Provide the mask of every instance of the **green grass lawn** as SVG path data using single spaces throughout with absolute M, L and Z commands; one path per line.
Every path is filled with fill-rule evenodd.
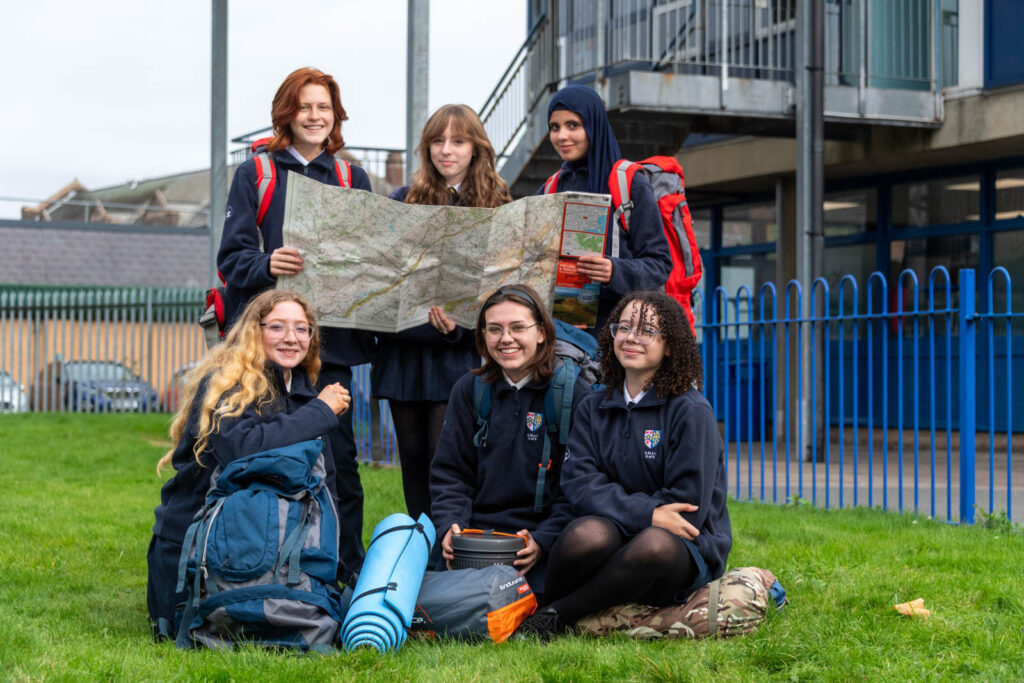
M 824 511 L 805 505 L 777 506 L 734 502 L 730 505 L 735 542 L 729 566 L 758 565 L 775 571 L 792 602 L 752 635 L 729 640 L 653 642 L 565 637 L 546 645 L 531 641 L 474 645 L 415 642 L 382 657 L 371 651 L 323 657 L 243 649 L 232 652 L 182 651 L 150 640 L 145 607 L 146 553 L 160 483 L 153 468 L 167 446 L 167 415 L 30 415 L 0 416 L 0 678 L 13 680 L 178 679 L 229 680 L 645 680 L 920 680 L 931 679 L 1024 680 L 1024 535 L 1003 525 L 959 528 L 918 517 L 867 510 Z M 379 519 L 402 508 L 398 470 L 363 467 L 366 496 L 366 536 Z M 920 597 L 933 612 L 928 621 L 897 616 L 891 605 Z

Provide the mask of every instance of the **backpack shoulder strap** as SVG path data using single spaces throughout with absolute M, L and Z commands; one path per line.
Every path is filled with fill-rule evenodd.
M 257 176 L 256 182 L 257 188 L 257 226 L 261 226 L 272 199 L 276 180 L 275 166 L 268 152 L 263 151 L 254 156 Z M 262 252 L 262 233 L 260 233 L 260 249 Z
M 474 376 L 473 383 L 473 411 L 477 427 L 477 431 L 474 436 L 473 441 L 474 446 L 481 447 L 486 447 L 489 428 L 489 416 L 491 405 L 491 394 L 492 386 L 483 382 L 479 376 Z
M 557 190 L 557 186 L 561 171 L 560 169 L 559 169 L 545 181 L 543 188 L 543 194 L 554 194 Z
M 615 209 L 613 216 L 613 222 L 620 221 L 624 230 L 628 232 L 628 224 L 629 216 L 634 205 L 630 195 L 630 189 L 633 178 L 638 171 L 642 170 L 642 164 L 630 161 L 626 159 L 621 159 L 613 165 L 609 175 L 608 184 L 612 200 L 612 204 Z
M 339 186 L 346 188 L 352 188 L 351 177 L 351 168 L 349 162 L 343 160 L 335 159 L 335 169 L 339 182 Z
M 552 437 L 557 438 L 559 444 L 564 446 L 568 440 L 574 386 L 579 372 L 578 367 L 570 361 L 559 359 L 559 365 L 545 395 L 545 418 L 546 426 L 541 460 L 538 465 L 538 473 L 535 494 L 534 513 L 541 513 L 543 506 L 543 496 L 546 480 L 546 474 L 551 465 L 550 454 Z

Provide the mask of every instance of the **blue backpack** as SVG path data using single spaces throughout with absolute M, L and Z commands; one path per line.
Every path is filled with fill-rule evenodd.
M 336 647 L 345 610 L 336 582 L 338 563 L 338 520 L 335 504 L 328 488 L 320 438 L 240 458 L 214 474 L 207 500 L 186 533 L 179 567 L 178 592 L 187 588 L 186 608 L 178 630 L 176 645 L 185 649 L 201 645 L 212 648 L 229 647 L 237 640 L 270 646 L 329 651 Z

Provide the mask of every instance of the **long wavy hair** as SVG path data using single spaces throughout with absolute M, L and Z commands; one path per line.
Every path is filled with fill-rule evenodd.
M 311 67 L 304 67 L 294 71 L 286 77 L 273 98 L 271 117 L 273 129 L 273 138 L 267 147 L 271 152 L 287 148 L 292 142 L 291 122 L 296 118 L 300 105 L 299 96 L 302 88 L 311 84 L 324 86 L 330 94 L 334 117 L 334 122 L 330 133 L 323 146 L 329 154 L 333 155 L 345 145 L 341 132 L 341 123 L 349 118 L 341 103 L 339 86 L 332 76 Z
M 533 288 L 525 284 L 514 284 L 501 287 L 487 297 L 479 312 L 474 334 L 477 351 L 484 360 L 484 365 L 471 371 L 481 377 L 485 383 L 494 383 L 502 377 L 502 367 L 492 358 L 484 336 L 484 328 L 486 324 L 486 310 L 498 304 L 508 301 L 524 306 L 533 313 L 534 321 L 542 326 L 545 340 L 539 344 L 528 368 L 536 381 L 544 381 L 550 379 L 554 374 L 556 367 L 555 342 L 556 336 L 553 320 L 549 312 L 540 305 L 540 297 Z
M 465 104 L 451 104 L 443 106 L 433 113 L 424 126 L 416 152 L 419 156 L 419 166 L 413 177 L 405 203 L 427 205 L 449 205 L 451 196 L 446 181 L 437 170 L 430 158 L 431 141 L 441 137 L 450 122 L 454 133 L 469 140 L 473 146 L 472 158 L 465 178 L 459 188 L 459 205 L 471 207 L 493 208 L 513 201 L 506 184 L 496 172 L 494 151 L 478 115 Z
M 623 297 L 609 315 L 608 322 L 597 337 L 601 356 L 600 363 L 608 396 L 623 385 L 626 372 L 614 354 L 614 339 L 610 329 L 610 324 L 619 322 L 623 312 L 633 302 L 639 302 L 639 310 L 636 320 L 631 319 L 631 326 L 639 326 L 653 313 L 665 345 L 665 356 L 644 390 L 655 387 L 659 396 L 665 398 L 683 394 L 691 388 L 703 389 L 703 372 L 700 352 L 684 312 L 679 303 L 663 292 L 651 291 L 632 292 Z
M 278 391 L 268 369 L 260 322 L 281 302 L 295 302 L 301 306 L 313 330 L 306 355 L 300 365 L 315 385 L 321 362 L 319 358 L 320 340 L 313 312 L 307 301 L 298 294 L 283 290 L 268 290 L 252 299 L 227 334 L 224 342 L 211 349 L 190 374 L 177 412 L 171 424 L 170 433 L 173 443 L 177 444 L 184 436 L 187 423 L 195 401 L 199 401 L 199 424 L 193 454 L 199 465 L 204 465 L 200 455 L 208 448 L 210 436 L 218 431 L 222 418 L 239 416 L 248 406 L 255 406 L 258 413 L 278 398 Z M 157 466 L 158 473 L 171 462 L 174 447 L 161 458 Z M 196 395 L 204 383 L 206 387 L 203 396 Z

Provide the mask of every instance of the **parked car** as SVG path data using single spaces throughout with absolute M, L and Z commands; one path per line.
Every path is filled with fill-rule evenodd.
M 0 413 L 13 413 L 24 412 L 29 409 L 29 404 L 25 386 L 15 381 L 13 377 L 6 371 L 0 370 Z
M 179 406 L 178 404 L 188 378 L 189 373 L 198 366 L 198 362 L 192 362 L 181 366 L 174 371 L 162 395 L 162 406 L 165 411 L 170 412 L 176 412 Z
M 145 412 L 159 409 L 158 396 L 156 390 L 124 364 L 114 361 L 71 361 L 55 360 L 40 369 L 32 389 L 32 407 L 39 410 L 63 410 L 93 412 Z

